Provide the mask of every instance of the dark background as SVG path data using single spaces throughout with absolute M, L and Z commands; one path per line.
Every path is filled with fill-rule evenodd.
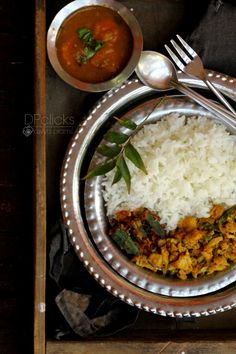
M 13 353 L 33 353 L 32 345 L 33 337 L 33 247 L 32 214 L 33 178 L 32 162 L 33 148 L 33 136 L 26 138 L 22 132 L 24 125 L 24 114 L 33 112 L 33 73 L 34 33 L 34 1 L 2 0 L 0 4 L 0 118 L 1 122 L 0 131 L 0 270 L 0 354 Z

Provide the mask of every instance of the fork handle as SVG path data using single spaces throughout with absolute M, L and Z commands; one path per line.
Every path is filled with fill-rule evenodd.
M 209 88 L 218 98 L 225 106 L 228 109 L 235 115 L 236 115 L 236 111 L 234 109 L 224 97 L 217 89 L 212 83 L 212 82 L 207 79 L 204 80 L 204 81 Z
M 235 131 L 236 127 L 236 118 L 232 113 L 228 111 L 223 107 L 222 106 L 215 103 L 206 98 L 187 86 L 184 85 L 178 81 L 179 82 L 173 81 L 171 81 L 172 86 L 201 105 L 213 113 L 217 116 L 225 123 L 229 126 Z

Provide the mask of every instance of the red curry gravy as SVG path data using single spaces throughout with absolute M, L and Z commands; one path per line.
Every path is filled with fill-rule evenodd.
M 82 9 L 73 14 L 69 19 L 64 22 L 57 38 L 56 44 L 59 61 L 64 69 L 72 76 L 84 82 L 91 83 L 97 83 L 106 81 L 112 79 L 120 73 L 128 61 L 131 55 L 133 47 L 133 38 L 129 27 L 119 14 L 112 9 L 101 6 L 90 6 Z M 78 60 L 84 52 L 85 48 L 85 43 L 79 38 L 78 31 L 80 28 L 85 28 L 91 31 L 95 40 L 102 44 L 101 48 L 88 60 L 85 63 Z

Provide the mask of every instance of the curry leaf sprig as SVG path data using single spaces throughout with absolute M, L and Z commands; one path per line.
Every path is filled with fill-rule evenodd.
M 88 60 L 92 58 L 96 53 L 98 51 L 102 48 L 103 44 L 103 42 L 94 38 L 93 35 L 92 31 L 86 28 L 80 28 L 77 30 L 77 34 L 80 39 L 84 45 L 83 54 L 79 54 L 78 58 L 77 59 L 79 62 L 84 64 L 88 62 Z
M 150 113 L 143 119 L 141 123 L 137 124 L 129 119 L 123 119 L 115 118 L 121 126 L 131 131 L 129 135 L 123 132 L 109 131 L 104 135 L 104 139 L 110 144 L 102 144 L 98 146 L 97 151 L 99 154 L 106 158 L 106 160 L 98 165 L 93 169 L 88 172 L 84 179 L 88 179 L 96 176 L 100 176 L 105 174 L 109 172 L 115 168 L 115 171 L 113 179 L 112 184 L 115 184 L 123 178 L 127 188 L 128 193 L 130 193 L 131 185 L 131 175 L 127 163 L 127 159 L 132 162 L 135 166 L 146 174 L 147 174 L 146 168 L 141 156 L 137 150 L 131 142 L 132 137 L 142 128 L 146 121 L 149 117 L 154 111 L 163 101 L 166 98 L 164 97 L 156 103 Z

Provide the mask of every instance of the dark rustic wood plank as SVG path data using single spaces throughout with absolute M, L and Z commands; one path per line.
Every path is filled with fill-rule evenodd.
M 0 40 L 1 46 L 0 57 L 0 61 L 7 61 L 12 63 L 17 62 L 22 62 L 24 59 L 24 52 L 25 44 L 24 42 L 27 38 L 19 34 L 11 33 L 0 33 Z
M 0 320 L 0 354 L 10 354 L 17 353 L 17 340 L 16 342 L 17 335 L 16 312 L 17 314 L 16 295 L 17 294 L 13 294 L 14 297 L 9 297 L 9 295 L 4 298 L 0 297 L 0 315 L 1 313 Z M 0 286 L 0 294 L 2 294 L 2 290 Z
M 10 319 L 10 323 L 13 328 L 14 328 L 17 326 L 15 325 L 16 321 L 16 298 L 12 297 L 14 298 L 8 298 L 2 299 L 1 297 L 0 306 L 0 311 L 1 315 L 0 322 L 0 328 L 3 323 L 6 324 L 4 321 L 5 317 L 6 318 Z
M 221 313 L 211 316 L 195 318 L 194 322 L 190 321 L 177 320 L 177 328 L 180 329 L 196 329 L 200 328 L 201 330 L 206 329 L 206 330 L 211 329 L 209 330 L 218 329 L 235 329 L 236 325 L 235 321 L 236 315 L 236 309 L 232 309 L 232 310 Z
M 10 329 L 8 326 L 7 329 L 4 325 L 4 327 L 0 328 L 0 346 L 1 354 L 18 354 L 19 352 L 19 350 L 18 345 L 16 341 L 17 335 L 17 328 L 13 329 L 11 325 Z
M 1 257 L 1 261 L 3 261 L 11 259 L 16 259 L 17 253 L 17 238 L 12 235 L 14 237 L 9 237 L 9 235 L 1 235 L 0 240 Z
M 15 117 L 16 111 L 17 110 L 12 107 L 11 108 L 4 106 L 6 107 L 0 105 L 0 117 L 2 121 L 6 122 L 7 123 L 1 125 L 0 134 L 0 149 L 7 148 L 11 147 L 15 145 L 16 136 L 16 132 L 13 128 L 15 123 Z
M 0 141 L 0 161 L 1 165 L 0 178 L 0 354 L 14 354 L 19 353 L 32 354 L 32 321 L 33 298 L 32 293 L 32 232 L 31 228 L 32 212 L 32 206 L 29 195 L 32 191 L 31 166 L 30 160 L 32 143 L 27 142 L 22 133 L 24 112 L 32 111 L 32 68 L 32 53 L 33 11 L 33 2 L 19 2 L 15 0 L 9 0 L 1 3 L 0 10 L 0 111 L 1 120 Z
M 34 180 L 34 191 L 35 195 L 34 214 L 35 256 L 35 270 L 34 293 L 35 298 L 34 309 L 34 354 L 45 354 L 45 300 L 46 254 L 46 169 L 46 145 L 45 126 L 42 120 L 46 113 L 46 108 L 45 99 L 46 95 L 45 78 L 45 32 L 46 28 L 45 17 L 45 0 L 36 0 L 35 3 L 36 7 L 35 38 L 35 113 L 40 115 L 41 119 L 35 122 L 35 129 L 40 128 L 42 134 L 35 134 L 34 147 L 34 154 L 35 164 L 34 169 L 35 173 Z
M 99 354 L 142 354 L 165 353 L 163 351 L 167 344 L 163 342 L 158 343 L 158 342 L 147 343 L 142 341 L 135 341 L 135 342 L 127 340 L 125 342 L 113 341 L 109 341 L 100 340 L 92 342 L 90 341 L 70 342 L 63 342 L 47 341 L 46 354 L 78 354 L 90 354 L 94 353 Z
M 11 97 L 14 98 L 14 94 L 15 94 L 14 90 L 17 86 L 17 77 L 19 70 L 18 72 L 18 67 L 12 64 L 12 63 L 8 61 L 6 62 L 0 62 L 0 76 L 1 78 L 0 89 L 4 88 L 8 93 L 10 98 Z
M 13 29 L 15 22 L 16 24 L 16 1 L 14 0 L 9 0 L 7 1 L 3 1 L 1 2 L 0 13 L 0 30 L 1 32 L 12 31 L 12 27 Z
M 178 353 L 187 354 L 213 354 L 211 353 L 217 354 L 221 354 L 225 353 L 230 354 L 234 354 L 236 351 L 236 341 L 228 342 L 223 341 L 225 340 L 218 340 L 216 339 L 212 341 L 204 341 L 206 340 L 199 341 L 193 342 L 195 343 L 189 342 L 184 342 L 180 343 L 170 342 L 168 344 L 163 350 L 161 353 L 164 354 Z
M 16 163 L 16 154 L 15 149 L 9 148 L 11 149 L 4 149 L 0 150 L 0 160 L 1 166 L 5 167 L 0 169 L 0 186 L 4 186 L 15 185 L 16 181 L 16 171 L 15 167 Z
M 152 331 L 149 333 L 141 332 L 134 334 L 134 338 L 131 333 L 122 337 L 106 339 L 103 338 L 94 340 L 66 341 L 62 342 L 49 340 L 47 341 L 46 354 L 77 354 L 78 352 L 81 354 L 89 354 L 93 353 L 102 354 L 151 354 L 155 353 L 170 354 L 174 353 L 185 354 L 213 354 L 211 353 L 220 354 L 224 353 L 231 354 L 236 353 L 236 342 L 234 332 L 220 332 L 184 331 L 172 331 L 164 332 Z

